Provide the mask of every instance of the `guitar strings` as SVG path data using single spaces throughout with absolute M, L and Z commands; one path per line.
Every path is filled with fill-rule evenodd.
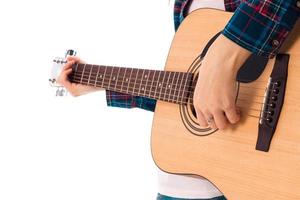
M 161 87 L 159 88 L 170 90 L 170 92 L 184 92 L 181 90 L 177 90 L 175 87 L 175 89 L 163 87 Z M 169 97 L 172 96 L 173 96 L 173 97 L 177 95 L 173 94 L 166 94 L 165 92 L 164 96 L 168 95 Z M 253 103 L 255 103 L 261 105 L 264 104 L 259 102 L 254 101 L 250 101 Z M 238 100 L 244 101 L 248 101 L 245 99 L 239 98 Z M 122 87 L 119 85 L 115 85 L 116 89 L 121 90 L 123 89 L 116 88 L 119 86 Z M 72 78 L 79 79 L 79 78 L 81 79 L 81 77 L 76 76 Z M 259 97 L 264 98 L 264 96 L 256 95 L 256 97 Z M 245 93 L 244 93 L 240 91 L 239 94 L 246 95 Z M 86 81 L 89 79 L 85 79 L 86 78 L 82 79 L 82 80 Z M 90 86 L 94 86 L 94 84 L 90 84 Z M 151 88 L 154 86 L 150 86 Z M 158 92 L 154 92 L 155 94 Z M 251 95 L 249 94 L 247 94 L 247 95 Z M 75 80 L 78 81 L 80 80 Z M 87 82 L 86 84 L 88 84 Z M 252 94 L 251 96 L 253 96 Z
M 84 73 L 79 77 L 81 81 L 79 83 L 84 79 L 82 78 L 87 79 L 84 77 L 88 76 L 88 82 L 85 84 L 89 85 L 90 79 L 91 75 L 95 75 L 97 76 L 98 74 L 98 72 L 97 71 L 97 75 L 96 74 L 91 71 L 90 70 L 89 75 L 87 75 Z M 267 88 L 248 87 L 248 86 L 241 85 L 238 87 L 245 88 L 249 88 L 253 89 L 262 90 L 266 91 Z M 178 91 L 178 90 L 170 88 L 160 87 L 160 92 L 162 89 L 166 89 L 172 91 Z M 172 83 L 173 83 L 176 76 L 176 72 L 174 72 L 172 79 L 171 77 Z M 145 85 L 142 84 L 143 79 L 137 79 L 135 81 L 135 84 L 137 80 L 141 81 L 140 82 L 140 86 L 145 86 Z M 153 83 L 157 83 L 155 84 L 158 85 L 157 81 L 152 80 L 150 88 L 154 87 L 153 86 Z M 195 89 L 194 85 L 190 86 L 188 86 L 187 89 Z M 253 101 L 251 102 L 254 103 L 261 105 L 264 105 L 264 103 L 261 103 Z M 258 118 L 262 118 L 260 116 L 248 115 L 249 116 Z M 268 83 L 270 82 L 260 81 L 256 81 L 254 82 Z M 146 93 L 147 88 L 147 84 L 146 84 L 144 95 L 146 96 L 145 91 Z M 237 99 L 245 102 L 249 102 L 249 101 L 242 99 Z M 172 74 L 170 73 L 168 77 L 168 79 L 169 81 Z M 263 96 L 259 95 L 256 96 L 258 97 L 265 97 L 265 92 Z M 115 85 L 115 88 L 115 89 L 120 90 L 122 89 L 116 88 L 119 85 Z M 94 80 L 97 87 L 97 83 L 96 82 L 98 77 L 97 77 Z M 251 110 L 261 111 L 258 109 L 251 109 L 250 107 L 250 111 Z M 118 78 L 119 72 L 118 70 L 117 81 L 119 81 L 119 76 Z M 246 94 L 239 92 L 239 94 L 245 95 L 249 95 L 247 94 Z M 180 76 L 180 73 L 177 78 L 177 83 Z M 131 84 L 131 80 L 130 79 L 128 86 Z M 180 88 L 182 87 L 182 79 L 181 81 Z M 138 70 L 137 72 L 136 77 L 139 75 Z M 103 80 L 104 82 L 106 78 L 105 75 Z M 188 99 L 192 101 L 194 99 L 189 98 Z M 186 89 L 186 85 L 184 85 L 184 89 Z M 166 96 L 166 92 L 164 95 L 164 99 Z M 168 95 L 170 99 L 170 94 L 168 94 Z M 145 71 L 144 69 L 143 73 L 143 75 Z M 121 88 L 123 86 L 123 82 L 122 84 Z M 191 104 L 189 101 L 188 104 Z M 163 81 L 165 77 L 166 76 L 164 76 Z M 163 87 L 163 83 L 161 83 L 162 85 Z M 78 70 L 77 72 L 80 73 Z M 93 84 L 90 84 L 91 85 L 93 86 Z M 184 91 L 180 91 L 183 92 L 184 94 Z M 183 77 L 184 76 L 180 77 L 183 78 Z M 177 84 L 174 85 L 177 86 Z M 254 95 L 250 96 L 253 97 L 253 96 Z M 149 75 L 148 73 L 147 76 Z M 124 81 L 124 76 L 123 79 Z M 149 77 L 147 80 L 148 81 Z M 140 92 L 140 87 L 139 90 Z M 155 93 L 156 95 L 156 90 Z M 76 75 L 76 71 L 75 74 Z
M 260 108 L 255 109 L 255 108 L 244 107 L 240 105 L 238 105 L 238 107 L 247 109 L 248 110 L 252 110 L 257 112 L 261 112 L 260 109 Z M 187 102 L 177 101 L 173 100 L 176 102 L 184 104 L 188 104 L 193 105 L 192 101 L 194 100 L 192 98 L 188 98 L 188 100 L 191 100 Z M 247 116 L 259 118 L 261 118 L 260 115 L 258 116 L 251 115 L 247 114 Z M 126 94 L 119 94 L 116 96 L 126 96 Z M 123 92 L 118 88 L 115 89 L 119 92 Z M 266 111 L 262 112 L 265 114 L 268 114 L 268 112 Z M 151 96 L 144 95 L 147 97 L 151 98 Z M 262 105 L 265 103 L 260 103 L 258 104 Z M 92 86 L 93 86 L 93 84 L 89 85 Z M 80 83 L 79 81 L 78 83 Z M 237 100 L 239 100 L 238 98 Z
M 169 87 L 165 87 L 163 86 L 168 84 L 161 84 L 161 86 L 157 89 L 162 89 L 167 90 L 179 92 L 185 92 L 182 90 L 178 89 L 178 86 L 183 87 L 188 90 L 193 90 L 196 88 L 193 86 L 189 86 L 181 84 L 169 84 L 175 86 L 175 88 Z M 78 75 L 74 75 L 73 78 L 79 79 L 81 79 L 77 81 L 88 81 L 86 82 L 92 85 L 90 86 L 97 86 L 98 79 L 96 84 L 96 78 L 95 80 L 92 80 L 83 76 Z M 154 88 L 158 86 L 160 82 L 156 81 L 151 81 L 151 85 L 146 84 L 146 85 L 141 82 L 139 84 L 145 88 L 146 91 L 149 86 L 152 90 L 153 86 Z M 107 79 L 103 78 L 99 81 L 108 81 L 112 79 L 106 78 Z M 136 84 L 130 81 L 124 84 L 127 84 L 128 86 L 131 84 Z M 238 87 L 245 88 L 251 88 L 247 86 L 246 87 L 240 84 L 240 86 Z M 257 88 L 252 87 L 252 89 L 258 89 L 265 90 L 267 89 Z M 265 96 L 259 95 L 255 95 L 258 97 L 263 97 Z M 94 84 L 88 82 L 95 82 Z M 115 85 L 122 87 L 120 85 Z M 107 86 L 105 85 L 103 84 L 103 86 Z M 118 83 L 118 81 L 115 82 Z M 242 91 L 241 94 L 243 94 Z
M 95 75 L 95 73 L 94 73 L 90 70 L 91 71 L 87 74 L 83 73 L 79 71 L 75 71 L 73 75 L 75 74 L 75 77 L 73 78 L 78 78 L 82 80 L 79 83 L 83 80 L 88 81 L 88 85 L 91 80 L 91 75 Z M 175 88 L 176 89 L 162 87 L 164 84 L 163 83 L 161 88 L 160 86 L 160 90 L 165 89 L 172 91 L 177 91 L 184 92 Z M 246 86 L 240 85 L 241 88 L 249 88 L 263 90 L 265 91 L 267 89 L 265 88 L 250 87 Z M 172 72 L 173 74 L 172 79 L 171 77 L 171 73 L 169 74 L 168 79 L 169 80 L 171 79 L 172 81 L 171 86 L 174 81 L 174 79 L 176 76 L 176 72 Z M 151 88 L 153 87 L 153 83 L 156 83 L 160 81 L 156 81 L 152 80 L 151 84 Z M 148 77 L 147 81 L 148 81 L 150 76 L 147 75 L 149 75 L 148 71 L 145 77 L 145 78 Z M 187 89 L 194 89 L 194 87 L 192 86 L 188 86 Z M 264 103 L 255 102 L 255 101 L 252 103 L 256 103 L 260 105 L 263 105 Z M 119 81 L 119 72 L 118 70 L 117 81 Z M 95 81 L 96 86 L 97 86 L 96 82 L 98 77 L 94 78 L 96 79 L 91 81 Z M 116 88 L 119 85 L 115 85 L 115 90 L 116 89 L 120 90 L 122 89 Z M 138 80 L 142 82 L 143 81 L 142 79 L 136 79 L 135 82 Z M 177 77 L 177 83 L 180 76 L 180 73 Z M 106 81 L 104 80 L 107 79 L 105 75 L 103 80 L 102 78 L 102 81 Z M 109 80 L 111 80 L 112 73 L 108 79 Z M 147 88 L 147 83 L 146 85 L 140 84 L 140 86 L 146 86 Z M 255 81 L 258 82 L 262 82 L 267 83 L 264 81 Z M 139 74 L 137 71 L 136 76 L 136 78 Z M 76 75 L 77 72 L 82 74 Z M 144 91 L 144 96 L 148 96 L 145 93 Z M 164 95 L 164 99 L 166 95 L 166 93 L 165 92 Z M 260 95 L 261 96 L 256 95 L 259 97 L 265 97 Z M 169 98 L 172 95 L 168 94 Z M 123 81 L 125 77 L 123 74 Z M 129 84 L 131 84 L 131 80 L 130 79 Z M 145 72 L 146 71 L 143 71 L 143 76 Z M 182 87 L 182 84 L 180 84 L 180 87 Z M 238 100 L 244 100 L 239 98 Z M 185 90 L 186 86 L 186 84 L 184 87 Z M 240 92 L 240 94 L 244 94 L 242 93 Z M 92 85 L 93 87 L 93 84 L 89 84 Z M 97 76 L 98 75 L 98 71 L 97 74 Z M 180 77 L 183 78 L 183 77 L 184 76 Z M 177 86 L 177 84 L 174 85 Z M 152 97 L 150 96 L 149 96 L 150 98 Z M 191 98 L 188 99 L 191 100 Z M 139 90 L 140 92 L 140 87 Z M 138 94 L 139 96 L 139 91 Z M 155 94 L 157 93 L 156 91 Z
M 265 92 L 266 88 L 261 88 L 249 86 L 242 85 L 241 87 L 240 85 L 240 87 L 252 89 L 264 90 Z
M 253 117 L 254 118 L 267 120 L 267 118 L 261 117 L 260 113 L 261 111 L 259 109 L 255 109 L 247 107 L 245 107 L 240 105 L 236 105 L 240 108 L 245 109 L 242 111 L 248 110 L 252 110 L 258 112 L 259 112 L 257 116 L 252 114 L 248 114 L 246 111 L 247 115 L 246 113 L 245 116 Z M 121 98 L 128 95 L 126 94 L 120 93 L 118 94 L 114 94 L 114 96 L 118 97 L 122 97 Z M 193 105 L 193 104 L 189 102 L 187 103 L 182 103 L 185 104 Z M 263 111 L 263 113 L 267 114 L 266 110 L 264 113 Z
M 178 95 L 169 93 L 170 94 L 164 93 L 163 94 L 164 98 L 168 97 L 169 98 L 173 98 L 172 100 L 179 102 L 177 101 L 179 100 L 175 100 L 174 97 L 178 97 Z M 140 92 L 137 92 L 137 95 L 143 95 L 151 98 L 151 96 L 152 92 L 149 93 L 151 93 L 150 96 L 145 93 L 147 92 L 144 92 L 144 94 Z M 124 90 L 122 91 L 123 90 L 117 87 L 121 85 L 115 85 L 115 89 L 119 91 L 117 92 L 124 92 Z M 179 95 L 179 92 L 178 91 L 182 92 L 181 90 L 171 89 L 169 89 L 171 93 L 172 91 L 177 92 L 178 92 Z M 257 104 L 262 105 L 263 103 L 258 102 L 254 101 L 250 101 Z M 157 92 L 153 91 L 155 97 L 158 94 L 156 93 L 160 94 L 162 94 Z M 90 86 L 94 86 L 94 84 L 85 83 L 88 84 Z M 238 99 L 238 100 L 242 100 L 247 101 L 247 100 L 239 98 Z M 80 81 L 82 80 L 76 80 L 74 81 L 78 81 L 78 83 L 82 82 Z M 79 77 L 73 77 L 76 79 L 78 78 L 79 79 Z M 250 94 L 248 95 L 252 97 L 254 95 L 250 95 Z M 190 100 L 192 100 L 192 98 L 187 98 Z M 134 89 L 132 88 L 128 87 L 131 89 Z M 182 100 L 181 103 L 183 103 Z M 262 97 L 264 96 L 259 96 Z M 239 93 L 240 95 L 240 92 Z
M 76 65 L 80 64 L 92 67 L 90 69 L 90 70 L 94 67 L 101 68 L 99 67 L 112 68 L 127 69 L 140 71 L 139 70 L 147 71 L 149 72 L 150 70 L 150 73 L 155 71 L 156 72 L 160 72 L 158 73 L 164 72 L 173 73 L 177 73 L 192 74 L 188 72 L 171 71 L 155 70 L 148 69 L 132 68 L 124 66 L 123 67 L 113 66 L 99 65 L 87 64 L 77 63 Z M 263 81 L 255 80 L 255 82 L 265 83 L 265 84 L 269 82 L 267 81 Z M 94 74 L 93 69 L 91 75 L 96 75 L 97 77 L 97 73 L 95 72 Z M 81 73 L 85 71 L 83 71 L 78 70 L 75 72 Z M 86 72 L 89 74 L 90 74 L 90 72 Z M 87 73 L 82 73 L 85 74 Z M 139 74 L 138 72 L 137 74 Z
M 181 90 L 177 90 L 175 87 L 175 89 L 162 87 L 160 88 L 170 90 L 170 92 L 174 91 L 175 92 L 183 92 Z M 251 102 L 262 105 L 263 103 L 258 102 L 254 101 Z M 239 94 L 245 94 L 243 92 L 239 92 Z M 255 95 L 258 97 L 262 97 L 262 98 L 265 96 L 261 96 Z M 244 99 L 239 98 L 239 100 L 242 100 L 247 101 Z M 169 98 L 171 95 L 172 94 L 168 94 Z M 85 81 L 87 81 L 87 79 L 82 79 Z M 173 97 L 176 96 L 174 93 Z M 73 77 L 76 78 L 80 78 L 78 77 Z M 119 85 L 116 85 L 117 88 Z M 152 88 L 151 85 L 150 87 Z M 121 90 L 120 88 L 119 90 Z
M 254 96 L 252 94 L 248 94 L 241 91 L 240 90 L 239 94 L 244 95 L 249 95 L 250 97 L 255 97 L 264 98 L 265 96 L 265 94 L 261 95 L 257 95 L 257 94 Z
M 90 81 L 94 81 L 98 80 L 99 74 L 93 72 L 91 73 L 85 74 L 87 73 L 83 73 L 83 71 L 74 71 L 73 73 L 77 76 L 83 77 L 87 79 L 92 78 Z M 250 86 L 242 85 L 242 87 L 247 88 L 263 90 L 266 90 L 266 88 L 262 88 L 254 87 Z M 107 77 L 104 75 L 101 76 L 103 77 L 99 79 L 106 81 L 112 80 L 111 77 Z M 135 77 L 134 81 L 138 81 L 141 83 L 144 81 L 148 81 L 149 78 L 147 80 L 143 79 L 140 79 Z M 174 73 L 184 73 L 185 77 L 184 78 L 182 77 L 180 78 L 184 80 L 185 79 L 188 77 L 186 77 L 187 73 L 183 72 L 171 72 Z M 152 80 L 151 83 L 159 83 L 163 84 L 162 81 Z M 191 85 L 193 86 L 188 86 L 190 90 L 195 88 L 194 86 L 196 85 Z M 119 81 L 120 78 L 117 74 L 115 81 Z M 171 74 L 168 79 L 172 79 L 171 80 L 175 78 L 176 74 L 171 78 Z M 269 82 L 261 81 L 254 81 L 257 82 L 267 83 Z M 177 78 L 177 83 L 179 80 L 180 74 Z M 125 77 L 123 75 L 123 79 L 121 76 L 122 81 L 122 83 Z M 129 83 L 131 83 L 131 80 L 129 80 Z M 150 76 L 147 75 L 147 77 L 150 77 Z M 98 78 L 97 76 L 98 74 Z M 153 76 L 152 78 L 154 78 Z

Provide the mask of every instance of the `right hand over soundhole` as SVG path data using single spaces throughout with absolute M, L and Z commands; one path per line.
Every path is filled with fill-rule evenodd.
M 103 90 L 102 88 L 95 87 L 82 85 L 82 84 L 71 83 L 68 78 L 68 76 L 72 71 L 72 66 L 76 63 L 83 63 L 80 59 L 79 57 L 71 56 L 70 55 L 67 59 L 67 64 L 64 66 L 62 71 L 57 80 L 57 82 L 66 88 L 72 96 L 78 96 L 92 92 Z

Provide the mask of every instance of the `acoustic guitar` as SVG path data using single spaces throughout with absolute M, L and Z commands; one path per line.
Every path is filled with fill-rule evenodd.
M 197 122 L 192 100 L 197 78 L 197 72 L 201 66 L 201 62 L 209 46 L 228 22 L 232 14 L 222 11 L 211 9 L 200 9 L 191 13 L 183 22 L 174 36 L 164 71 L 116 67 L 86 64 L 74 64 L 72 73 L 69 78 L 71 82 L 103 88 L 118 92 L 152 98 L 158 100 L 154 116 L 152 129 L 151 144 L 153 160 L 160 169 L 168 173 L 203 176 L 209 180 L 230 200 L 300 200 L 300 73 L 300 57 L 299 24 L 297 24 L 282 48 L 280 53 L 273 59 L 268 59 L 253 55 L 249 58 L 241 68 L 237 76 L 237 87 L 236 104 L 241 108 L 242 116 L 239 123 L 224 130 L 214 130 L 208 127 L 200 127 Z M 50 80 L 55 85 L 56 78 L 65 62 L 65 59 L 54 59 L 55 70 Z

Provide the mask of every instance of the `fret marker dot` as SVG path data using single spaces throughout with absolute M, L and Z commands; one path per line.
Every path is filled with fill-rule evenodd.
M 147 75 L 145 75 L 145 78 L 147 78 Z
M 142 89 L 144 92 L 144 87 Z
M 100 75 L 100 78 L 102 78 L 102 75 Z
M 169 88 L 171 88 L 171 85 L 168 85 Z
M 130 79 L 126 78 L 126 82 L 128 82 L 128 80 Z
M 159 83 L 159 87 L 161 87 L 161 83 Z
M 115 77 L 113 77 L 113 80 L 115 80 Z

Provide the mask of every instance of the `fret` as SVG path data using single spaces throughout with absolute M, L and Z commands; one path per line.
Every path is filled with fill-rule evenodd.
M 190 92 L 189 87 L 191 79 L 191 74 L 183 72 L 179 72 L 163 71 L 143 69 L 102 66 L 83 64 L 77 64 L 79 63 L 73 65 L 73 72 L 69 75 L 71 82 L 74 82 L 86 85 L 90 85 L 96 87 L 100 87 L 111 90 L 128 94 L 142 96 L 174 103 L 186 103 L 189 97 Z
M 184 74 L 186 75 L 185 80 L 186 78 L 185 82 L 182 94 L 181 102 L 183 103 L 183 102 L 187 102 L 185 101 L 184 101 L 185 95 L 185 90 L 187 83 L 188 78 L 188 74 Z
M 121 89 L 119 90 L 123 91 L 124 80 L 126 76 L 127 67 L 126 69 L 125 67 L 125 69 L 121 83 Z
M 100 67 L 98 65 L 97 67 L 97 71 L 96 75 L 95 82 L 94 86 L 96 87 L 97 86 L 97 82 L 99 74 Z
M 118 70 L 116 78 L 114 90 L 116 91 L 117 86 L 119 82 L 118 80 L 119 78 L 120 69 L 122 68 L 118 67 Z
M 178 86 L 179 79 L 181 72 L 175 72 L 175 78 L 177 75 L 175 86 L 173 90 L 174 90 L 173 96 L 173 100 L 176 102 L 178 101 L 174 98 L 178 98 L 180 88 Z
M 137 74 L 137 69 L 133 69 L 132 75 L 130 80 L 129 81 L 129 89 L 133 95 L 134 93 L 135 95 L 134 90 L 135 79 L 136 81 L 135 76 L 137 75 L 136 72 Z
M 168 99 L 172 102 L 174 101 L 173 97 L 174 99 L 174 96 L 171 96 L 171 93 L 172 89 L 176 88 L 174 84 L 174 80 L 176 75 L 176 72 L 172 72 L 173 76 L 171 84 L 172 87 L 170 89 Z M 173 98 L 170 98 L 171 97 Z
M 104 68 L 104 72 L 102 76 L 100 74 L 100 77 L 102 80 L 101 88 L 106 88 L 104 86 L 105 78 L 107 70 L 107 66 L 103 66 Z
M 96 65 L 92 65 L 91 69 L 90 80 L 89 85 L 93 86 L 94 87 L 96 79 L 96 76 L 98 68 Z
M 138 92 L 138 95 L 140 95 L 140 91 L 142 87 L 142 91 L 144 87 L 143 82 L 144 78 L 144 74 L 145 70 L 143 68 L 142 72 L 143 71 L 142 75 L 140 79 L 140 81 L 141 79 L 140 84 Z
M 166 87 L 164 99 L 169 102 L 170 102 L 170 98 L 168 97 L 170 97 L 170 93 L 173 86 L 172 83 L 172 78 L 170 77 L 174 76 L 174 72 L 168 72 L 169 75 L 167 83 L 167 87 Z
M 167 99 L 166 99 L 166 95 L 168 92 L 169 89 L 170 91 L 171 85 L 169 82 L 170 77 L 171 73 L 172 72 L 164 72 L 168 74 L 168 77 L 165 89 L 164 94 L 163 100 L 164 98 L 164 100 L 169 100 Z
M 80 83 L 83 83 L 83 78 L 85 71 L 86 64 L 84 64 L 83 71 L 81 77 Z
M 111 88 L 114 88 L 111 90 L 115 90 L 116 86 L 118 83 L 118 79 L 116 71 L 120 70 L 119 69 L 119 67 L 111 67 L 113 68 L 115 72 L 112 73 Z
M 138 94 L 135 92 L 137 79 L 138 79 L 139 69 L 136 69 L 137 72 L 134 80 L 133 91 L 134 94 Z
M 126 92 L 128 95 L 128 92 L 130 85 L 132 74 L 134 69 L 132 67 L 131 70 L 130 74 L 129 79 L 127 79 L 125 80 L 129 83 L 128 84 Z
M 147 78 L 145 86 L 144 95 L 145 96 L 151 97 L 150 96 L 150 93 L 147 87 L 148 87 L 148 85 L 150 74 L 151 71 L 149 70 L 145 70 L 147 71 L 146 75 L 147 74 L 145 78 Z M 146 96 L 146 90 L 148 93 Z
M 91 65 L 90 71 L 88 79 L 88 81 L 87 85 L 89 85 L 90 84 L 90 80 L 93 68 L 93 65 Z
M 113 67 L 108 67 L 112 70 L 111 71 L 108 81 L 109 81 L 108 84 L 108 88 L 110 89 L 111 88 L 110 84 L 111 85 L 112 76 L 114 69 Z
M 82 72 L 80 70 L 82 66 L 79 65 L 79 69 L 76 70 L 76 73 L 79 75 L 73 76 L 73 79 L 77 79 L 79 83 L 87 85 L 88 83 L 89 73 L 90 75 L 89 67 L 88 65 L 84 65 L 84 68 Z
M 157 92 L 158 87 L 161 87 L 160 79 L 161 73 L 161 71 L 157 71 L 159 72 L 158 78 L 156 82 L 157 82 L 154 95 L 156 97 L 158 97 Z
M 152 94 L 153 88 L 152 90 L 155 77 L 156 71 L 155 69 L 152 77 L 152 79 L 150 88 L 149 92 L 150 90 L 150 96 L 154 98 L 155 98 L 155 94 L 156 93 Z
M 166 72 L 163 72 L 163 77 L 160 89 L 159 95 L 159 99 L 163 99 L 161 98 L 162 90 L 164 87 L 164 81 Z
M 96 83 L 97 87 L 99 87 L 104 88 L 103 84 L 104 86 L 103 80 L 104 82 L 103 77 L 103 76 L 105 69 L 105 67 L 103 66 L 97 66 L 98 70 L 97 68 L 97 74 L 96 81 L 97 79 Z
M 180 72 L 179 77 L 182 76 L 178 90 L 177 101 L 179 104 L 180 100 L 179 99 L 181 95 L 182 90 L 180 89 L 182 88 L 183 76 L 185 74 L 181 73 Z

